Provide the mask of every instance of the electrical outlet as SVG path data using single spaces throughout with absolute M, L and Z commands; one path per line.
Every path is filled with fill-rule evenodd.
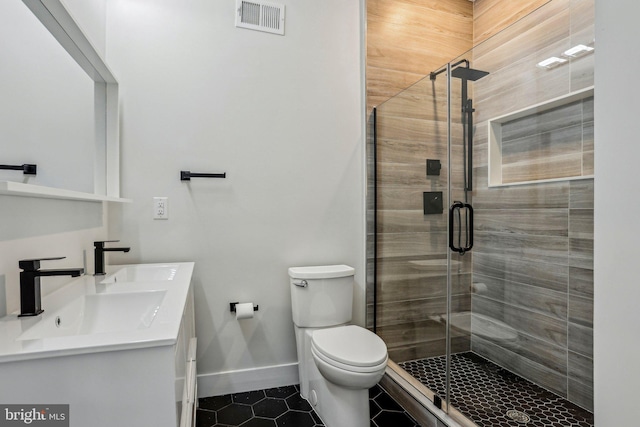
M 168 219 L 168 197 L 153 197 L 153 219 Z

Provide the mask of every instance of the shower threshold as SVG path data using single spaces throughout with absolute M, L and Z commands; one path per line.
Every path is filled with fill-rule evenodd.
M 551 426 L 574 427 L 593 427 L 594 421 L 592 413 L 541 387 L 471 352 L 452 355 L 451 362 L 451 403 L 454 408 L 479 427 L 501 427 L 505 426 L 524 427 L 547 427 Z M 446 378 L 446 356 L 428 358 L 398 363 L 410 375 L 436 394 L 444 399 Z

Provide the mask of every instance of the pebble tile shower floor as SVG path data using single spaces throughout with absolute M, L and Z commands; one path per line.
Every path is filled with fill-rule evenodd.
M 453 354 L 451 362 L 451 402 L 462 413 L 476 423 L 478 427 L 593 427 L 594 423 L 593 414 L 473 353 Z M 442 356 L 401 363 L 399 365 L 414 377 L 444 399 L 445 393 L 445 375 L 446 357 Z
M 199 408 L 197 412 L 197 422 L 196 427 L 217 427 L 230 426 L 253 427 L 312 427 L 323 426 L 322 422 L 306 400 L 300 396 L 298 386 L 282 387 L 199 399 Z M 404 410 L 401 406 L 397 403 L 379 386 L 375 386 L 369 390 L 369 395 L 371 427 L 421 427 Z

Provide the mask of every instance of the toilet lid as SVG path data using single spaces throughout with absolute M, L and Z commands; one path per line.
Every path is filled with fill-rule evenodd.
M 375 334 L 364 328 L 353 325 L 344 326 L 317 330 L 313 332 L 312 343 L 316 350 L 326 357 L 330 359 L 347 365 L 361 367 L 377 366 L 384 362 L 387 357 L 387 349 L 383 340 Z
M 352 276 L 355 274 L 355 268 L 345 265 L 330 265 L 328 266 L 295 267 L 288 268 L 289 277 L 296 279 L 325 279 L 338 278 Z

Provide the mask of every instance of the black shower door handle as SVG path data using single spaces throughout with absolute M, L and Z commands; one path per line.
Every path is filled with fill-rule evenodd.
M 473 245 L 473 209 L 470 204 L 456 201 L 450 206 L 449 213 L 449 246 L 452 251 L 457 252 L 462 255 L 472 249 Z M 456 246 L 454 239 L 454 219 L 456 215 L 460 218 L 460 213 L 461 209 L 466 209 L 466 222 L 465 233 L 466 239 L 465 246 L 462 246 L 460 236 L 458 239 L 458 246 Z M 460 219 L 459 224 L 459 237 L 462 232 L 462 222 Z

